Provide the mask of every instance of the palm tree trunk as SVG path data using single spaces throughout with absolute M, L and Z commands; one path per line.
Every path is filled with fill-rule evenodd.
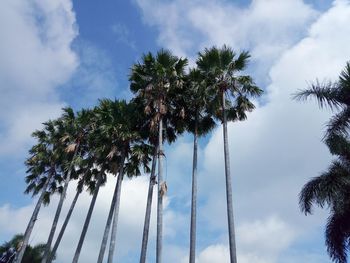
M 198 135 L 197 120 L 195 124 L 196 125 L 194 135 L 193 156 L 193 160 L 192 181 L 192 190 L 191 211 L 191 217 L 190 238 L 190 253 L 189 262 L 191 263 L 195 263 L 196 238 L 196 224 L 197 202 L 197 157 L 198 139 Z
M 98 263 L 102 263 L 104 257 L 105 251 L 107 244 L 108 238 L 110 231 L 113 217 L 118 195 L 120 196 L 120 192 L 121 186 L 120 182 L 118 185 L 119 179 L 122 175 L 120 172 L 124 173 L 122 169 L 123 165 L 122 165 L 119 171 L 118 177 L 113 196 L 106 224 L 102 241 L 98 258 Z M 123 157 L 123 162 L 122 162 L 124 165 L 125 157 Z
M 92 214 L 97 197 L 101 183 L 102 183 L 102 178 L 103 172 L 101 172 L 96 185 L 92 199 L 90 205 L 87 215 L 79 241 L 75 253 L 72 263 L 77 263 L 80 255 L 81 250 L 88 228 Z
M 225 107 L 225 94 L 223 90 L 222 95 L 222 102 L 223 124 L 223 131 L 224 149 L 225 167 L 226 189 L 227 208 L 228 224 L 229 235 L 230 255 L 231 263 L 237 263 L 236 249 L 235 236 L 235 230 L 233 212 L 232 189 L 232 181 L 230 171 L 230 163 L 228 143 L 227 125 L 227 121 Z
M 51 263 L 57 250 L 62 238 L 69 221 L 79 196 L 81 192 L 81 191 L 78 190 L 76 193 L 66 217 L 59 234 L 51 252 L 48 261 L 48 263 Z
M 50 232 L 43 257 L 41 263 L 47 263 L 49 257 L 51 246 L 57 226 L 57 225 L 66 195 L 71 176 L 71 171 L 73 167 L 73 162 L 78 152 L 79 144 L 80 143 L 78 143 L 75 148 L 74 154 L 73 155 L 72 160 L 70 163 L 68 172 L 66 177 L 65 180 L 63 191 L 60 197 L 56 212 L 54 218 Z
M 14 262 L 17 263 L 21 263 L 27 246 L 28 246 L 30 236 L 34 227 L 35 222 L 37 219 L 38 214 L 41 206 L 43 202 L 44 197 L 46 193 L 47 188 L 55 172 L 51 171 L 44 185 L 43 186 L 42 192 L 38 200 L 31 217 L 24 235 L 21 248 Z
M 105 251 L 107 244 L 108 238 L 110 231 L 113 216 L 115 207 L 117 192 L 118 187 L 115 187 L 115 188 L 111 204 L 107 220 L 106 224 L 102 241 L 98 258 L 97 263 L 102 263 L 104 257 Z
M 155 147 L 155 152 L 153 156 L 151 172 L 149 184 L 147 201 L 145 217 L 143 233 L 142 244 L 140 260 L 140 263 L 144 263 L 146 262 L 147 248 L 149 231 L 152 203 L 153 191 L 153 187 L 155 183 L 155 173 L 157 157 L 158 147 Z
M 162 117 L 159 122 L 158 141 L 159 152 L 158 153 L 158 196 L 157 217 L 157 232 L 156 253 L 156 263 L 161 263 L 162 261 L 162 241 L 163 219 L 163 193 L 161 188 L 163 183 L 163 138 L 162 140 L 163 134 L 163 122 Z

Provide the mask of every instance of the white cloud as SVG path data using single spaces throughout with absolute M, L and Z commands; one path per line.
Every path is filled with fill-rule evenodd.
M 71 49 L 71 44 L 77 33 L 75 21 L 75 15 L 72 10 L 72 3 L 68 0 L 43 1 L 39 0 L 31 1 L 14 0 L 16 1 L 3 1 L 0 13 L 0 34 L 1 38 L 0 49 L 0 88 L 1 96 L 0 100 L 1 144 L 1 153 L 7 153 L 12 152 L 28 141 L 31 131 L 39 127 L 41 122 L 56 116 L 63 104 L 58 97 L 56 87 L 68 80 L 77 65 L 77 57 Z
M 222 0 L 190 1 L 178 0 L 167 2 L 160 2 L 152 0 L 136 0 L 143 13 L 145 22 L 156 27 L 159 31 L 158 44 L 173 50 L 176 54 L 190 56 L 190 60 L 194 61 L 197 52 L 205 47 L 227 44 L 238 50 L 250 50 L 253 60 L 257 63 L 254 68 L 255 76 L 266 82 L 266 75 L 271 64 L 279 57 L 281 53 L 293 44 L 305 34 L 307 26 L 317 18 L 318 12 L 301 0 L 254 0 L 246 7 L 238 7 L 234 3 Z

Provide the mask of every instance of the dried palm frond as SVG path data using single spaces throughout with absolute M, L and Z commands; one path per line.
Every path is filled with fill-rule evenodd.
M 63 143 L 68 139 L 69 139 L 69 135 L 66 135 L 64 136 L 59 140 Z
M 76 143 L 72 143 L 68 145 L 65 150 L 67 153 L 74 152 L 76 148 L 77 144 Z
M 168 189 L 166 182 L 165 180 L 164 182 L 162 182 L 160 186 L 160 190 L 159 192 L 161 196 L 163 196 L 167 193 Z
M 106 157 L 108 159 L 112 159 L 117 151 L 117 147 L 115 146 L 113 146 L 111 150 Z

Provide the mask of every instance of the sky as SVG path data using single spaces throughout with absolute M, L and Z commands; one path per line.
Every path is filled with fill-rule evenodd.
M 350 0 L 254 0 L 250 1 L 208 0 L 163 0 L 102 1 L 40 0 L 3 0 L 0 5 L 0 237 L 1 243 L 24 231 L 37 199 L 24 195 L 26 170 L 24 163 L 29 148 L 34 142 L 29 135 L 36 129 L 40 129 L 42 122 L 60 116 L 62 107 L 69 105 L 77 110 L 95 105 L 99 98 L 131 99 L 128 78 L 131 66 L 146 52 L 155 52 L 161 48 L 169 49 L 176 55 L 189 58 L 190 66 L 194 65 L 197 53 L 206 47 L 228 45 L 238 52 L 248 49 L 252 56 L 247 71 L 265 92 L 263 97 L 256 102 L 257 109 L 249 115 L 247 121 L 229 124 L 229 142 L 233 187 L 233 199 L 236 224 L 238 257 L 240 263 L 256 263 L 329 262 L 324 243 L 324 227 L 327 217 L 327 210 L 315 209 L 312 216 L 303 216 L 298 206 L 298 195 L 304 183 L 326 169 L 332 158 L 322 141 L 327 120 L 332 113 L 328 110 L 320 110 L 315 102 L 302 103 L 291 100 L 292 94 L 304 88 L 317 79 L 321 81 L 336 80 L 350 56 Z M 229 258 L 224 184 L 222 127 L 218 126 L 212 133 L 200 141 L 199 154 L 197 263 L 229 263 Z M 168 263 L 188 262 L 191 182 L 192 138 L 187 133 L 174 144 L 166 147 L 166 179 L 169 190 L 166 198 L 164 230 L 164 260 Z M 117 262 L 137 262 L 139 257 L 148 183 L 148 176 L 143 176 L 123 182 L 119 227 L 115 258 Z M 109 183 L 100 191 L 79 262 L 89 263 L 96 261 L 115 181 L 112 177 Z M 86 193 L 80 198 L 59 250 L 56 262 L 65 263 L 72 259 L 91 197 Z M 32 244 L 46 241 L 57 203 L 57 196 L 49 206 L 42 209 L 30 240 Z M 153 205 L 148 262 L 154 262 L 155 246 L 155 204 Z M 63 212 L 63 218 L 74 195 L 74 182 L 69 188 Z

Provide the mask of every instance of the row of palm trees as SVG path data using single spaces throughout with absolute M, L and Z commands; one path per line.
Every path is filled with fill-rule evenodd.
M 195 263 L 197 192 L 197 158 L 198 138 L 207 134 L 221 121 L 223 125 L 226 189 L 230 252 L 231 262 L 237 263 L 232 198 L 232 188 L 229 159 L 227 121 L 240 121 L 246 119 L 246 113 L 255 109 L 249 98 L 261 96 L 262 92 L 254 83 L 250 76 L 242 74 L 247 65 L 250 55 L 246 52 L 236 54 L 230 47 L 224 46 L 220 48 L 214 47 L 200 51 L 195 68 L 187 70 L 187 59 L 179 58 L 166 50 L 159 50 L 156 55 L 149 53 L 144 55 L 140 62 L 133 65 L 130 75 L 130 89 L 135 95 L 131 101 L 102 99 L 94 109 L 85 109 L 75 112 L 69 107 L 64 109 L 61 117 L 44 123 L 43 129 L 32 133 L 38 142 L 31 148 L 26 164 L 28 168 L 26 180 L 27 184 L 26 193 L 31 193 L 39 197 L 23 238 L 23 245 L 16 259 L 17 263 L 21 262 L 41 206 L 49 203 L 52 195 L 59 193 L 60 197 L 46 245 L 42 263 L 49 263 L 53 260 L 79 196 L 84 188 L 92 194 L 92 198 L 72 263 L 78 262 L 100 187 L 112 176 L 116 176 L 117 180 L 108 215 L 97 261 L 102 263 L 110 234 L 110 239 L 107 263 L 113 262 L 118 224 L 121 188 L 124 176 L 132 177 L 139 176 L 142 172 L 150 174 L 149 184 L 140 258 L 140 263 L 144 263 L 146 259 L 150 221 L 153 189 L 156 183 L 158 188 L 156 262 L 162 263 L 163 225 L 163 199 L 167 189 L 163 174 L 164 143 L 173 143 L 179 135 L 187 131 L 194 135 L 193 158 L 190 239 L 190 263 Z M 76 194 L 55 242 L 53 240 L 69 184 L 73 179 L 78 181 Z M 156 178 L 156 167 L 158 163 L 158 172 Z
M 345 68 L 341 73 L 338 80 L 334 82 L 314 83 L 309 89 L 300 91 L 296 94 L 295 98 L 301 100 L 305 100 L 311 97 L 315 97 L 321 108 L 328 107 L 336 112 L 327 123 L 327 129 L 324 137 L 324 141 L 331 153 L 335 158 L 326 171 L 315 177 L 305 184 L 300 194 L 300 202 L 301 210 L 306 214 L 312 214 L 312 205 L 317 205 L 321 207 L 327 207 L 331 210 L 327 221 L 325 233 L 327 250 L 329 255 L 334 262 L 343 263 L 347 263 L 347 255 L 350 248 L 350 198 L 350 141 L 349 137 L 350 119 L 350 63 L 348 62 Z

